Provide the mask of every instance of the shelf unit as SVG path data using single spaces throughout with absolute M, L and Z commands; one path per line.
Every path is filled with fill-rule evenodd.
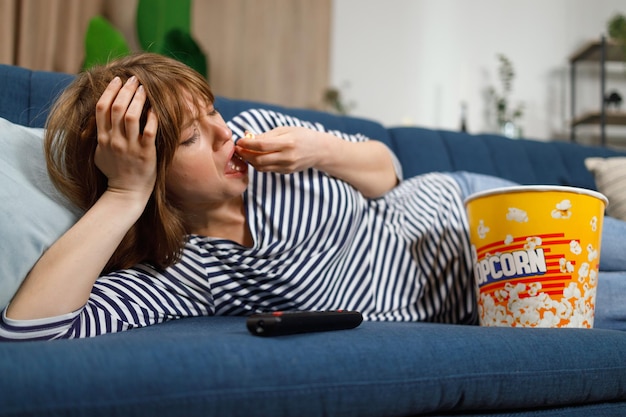
M 606 92 L 606 63 L 611 61 L 620 62 L 624 61 L 624 54 L 622 46 L 614 41 L 608 40 L 603 35 L 599 41 L 590 41 L 569 57 L 570 65 L 571 97 L 571 118 L 570 137 L 571 141 L 576 141 L 576 127 L 582 125 L 600 125 L 600 139 L 602 146 L 606 146 L 606 125 L 619 125 L 626 126 L 626 112 L 620 111 L 608 111 L 605 98 Z M 588 112 L 577 116 L 575 107 L 576 101 L 576 68 L 578 63 L 583 61 L 592 62 L 597 62 L 600 66 L 600 107 L 599 111 Z

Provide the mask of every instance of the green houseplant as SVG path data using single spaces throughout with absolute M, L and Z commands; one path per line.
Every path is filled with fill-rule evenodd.
M 518 122 L 523 115 L 524 107 L 523 103 L 520 103 L 516 106 L 512 106 L 510 96 L 513 89 L 513 81 L 515 77 L 515 73 L 513 65 L 509 58 L 503 54 L 498 54 L 497 58 L 499 62 L 498 73 L 500 81 L 500 89 L 498 90 L 494 87 L 488 88 L 488 96 L 492 107 L 495 113 L 495 117 L 499 132 L 508 137 L 521 137 Z
M 609 37 L 617 42 L 621 44 L 623 56 L 623 59 L 626 60 L 626 16 L 618 13 L 613 16 L 608 22 L 607 26 L 608 32 Z
M 208 79 L 209 75 L 208 59 L 191 34 L 191 0 L 139 0 L 136 13 L 136 29 L 140 45 L 143 50 L 169 56 L 187 64 Z M 85 39 L 85 59 L 83 63 L 83 68 L 88 68 L 94 65 L 105 63 L 112 59 L 127 55 L 131 52 L 129 45 L 123 34 L 102 16 L 96 16 L 90 20 Z

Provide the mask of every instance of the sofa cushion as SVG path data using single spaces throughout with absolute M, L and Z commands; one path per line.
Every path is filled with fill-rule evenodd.
M 243 317 L 200 317 L 88 339 L 0 345 L 1 374 L 14 376 L 0 379 L 0 415 L 40 415 L 52 409 L 57 415 L 246 416 L 380 416 L 429 414 L 437 411 L 529 409 L 554 406 L 626 400 L 626 366 L 622 357 L 626 344 L 623 333 L 611 330 L 490 328 L 420 323 L 365 322 L 357 329 L 270 338 L 254 337 L 247 332 Z
M 552 141 L 548 142 L 526 139 L 511 139 L 501 136 L 484 134 L 476 135 L 465 133 L 414 127 L 397 127 L 388 129 L 392 146 L 401 162 L 406 178 L 416 175 L 434 171 L 466 171 L 497 176 L 522 184 L 545 185 L 566 185 L 592 189 L 596 189 L 594 178 L 584 165 L 585 158 L 592 156 L 608 157 L 613 156 L 625 156 L 623 152 L 607 148 L 581 145 L 576 143 Z
M 605 195 L 609 201 L 607 208 L 607 214 L 626 221 L 626 157 L 621 157 L 605 158 L 595 157 L 585 159 L 585 165 L 593 174 L 599 191 Z
M 12 122 L 31 127 L 43 127 L 50 108 L 55 99 L 74 77 L 73 75 L 54 72 L 40 71 L 33 71 L 24 68 L 7 65 L 0 65 L 0 104 L 0 116 Z
M 0 202 L 0 233 L 2 237 L 0 245 L 3 260 L 0 264 L 0 308 L 6 306 L 31 267 L 47 247 L 75 222 L 77 217 L 70 209 L 70 205 L 63 200 L 50 182 L 45 166 L 42 142 L 43 129 L 22 127 L 0 118 Z

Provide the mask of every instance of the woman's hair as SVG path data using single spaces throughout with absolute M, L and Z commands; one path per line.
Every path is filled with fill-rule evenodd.
M 45 150 L 48 172 L 54 184 L 70 201 L 81 209 L 86 210 L 93 206 L 107 188 L 107 178 L 95 165 L 94 156 L 97 143 L 96 104 L 110 81 L 117 76 L 124 82 L 134 74 L 144 87 L 147 97 L 140 125 L 141 133 L 145 125 L 148 107 L 153 110 L 158 120 L 158 130 L 156 138 L 157 172 L 155 187 L 142 215 L 127 233 L 106 266 L 104 272 L 127 268 L 141 262 L 148 262 L 159 268 L 165 268 L 178 260 L 184 245 L 186 233 L 182 213 L 168 197 L 165 185 L 165 177 L 179 142 L 183 127 L 196 117 L 190 107 L 189 98 L 196 109 L 213 103 L 214 97 L 206 80 L 199 74 L 187 66 L 170 58 L 150 53 L 141 53 L 122 58 L 103 66 L 95 67 L 79 74 L 58 99 L 52 109 L 46 125 Z

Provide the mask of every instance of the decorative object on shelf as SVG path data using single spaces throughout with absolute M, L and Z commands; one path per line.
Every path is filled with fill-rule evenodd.
M 461 106 L 461 110 L 460 131 L 463 132 L 467 132 L 467 103 L 462 101 Z
M 608 93 L 605 96 L 605 102 L 608 108 L 614 105 L 615 109 L 615 110 L 619 110 L 621 106 L 622 100 L 623 102 L 622 96 L 615 90 Z
M 494 107 L 496 118 L 496 123 L 500 133 L 507 137 L 516 138 L 521 137 L 521 129 L 519 125 L 519 121 L 523 115 L 524 107 L 524 103 L 519 103 L 514 108 L 511 104 L 510 95 L 513 89 L 513 81 L 515 77 L 515 73 L 513 65 L 509 58 L 502 54 L 497 55 L 499 63 L 498 71 L 501 87 L 500 92 L 494 87 L 489 87 L 488 94 L 490 105 Z
M 139 0 L 136 13 L 136 28 L 139 41 L 143 50 L 160 54 L 171 57 L 188 65 L 209 79 L 208 58 L 191 35 L 191 0 Z M 85 39 L 85 59 L 82 67 L 86 69 L 94 65 L 106 63 L 111 59 L 127 55 L 132 51 L 122 33 L 101 16 L 96 16 L 90 20 Z
M 347 115 L 350 110 L 356 106 L 353 102 L 347 103 L 346 104 L 341 89 L 334 87 L 328 87 L 323 94 L 323 103 L 327 110 L 332 111 L 338 114 L 343 115 Z
M 607 25 L 607 31 L 610 38 L 621 44 L 623 55 L 623 59 L 626 60 L 626 16 L 622 14 L 617 13 L 610 19 Z

